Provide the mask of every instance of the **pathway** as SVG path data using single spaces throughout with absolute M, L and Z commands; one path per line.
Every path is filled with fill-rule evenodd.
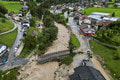
M 110 77 L 108 77 L 107 73 L 105 71 L 98 60 L 95 58 L 95 55 L 91 60 L 94 65 L 96 69 L 100 71 L 106 80 L 111 80 Z
M 8 31 L 1 33 L 0 34 L 1 35 L 3 35 L 11 32 L 15 30 L 17 27 L 16 23 L 10 18 L 8 19 L 14 23 L 14 28 Z M 8 17 L 7 16 L 9 15 L 6 14 L 7 19 Z

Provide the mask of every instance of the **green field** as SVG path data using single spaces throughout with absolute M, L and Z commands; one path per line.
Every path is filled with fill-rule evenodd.
M 101 12 L 109 13 L 113 14 L 111 13 L 115 12 L 115 16 L 118 17 L 120 17 L 120 9 L 107 8 L 100 8 L 90 7 L 92 8 L 87 8 L 81 12 L 86 11 L 86 15 L 89 15 L 94 12 Z
M 70 42 L 72 43 L 75 48 L 79 48 L 80 44 L 79 40 L 78 40 L 74 34 L 72 34 L 70 38 Z
M 10 30 L 13 28 L 14 28 L 14 24 L 10 21 L 7 19 L 0 18 L 0 33 Z M 3 20 L 3 21 L 2 22 L 2 20 Z M 6 22 L 3 22 L 4 21 Z
M 92 52 L 93 50 L 94 54 L 102 56 L 101 57 L 105 62 L 105 64 L 110 71 L 111 71 L 111 75 L 114 77 L 112 78 L 116 78 L 120 77 L 120 58 L 119 60 L 115 60 L 114 61 L 113 56 L 114 58 L 113 53 L 116 53 L 116 50 L 109 48 L 97 43 L 96 42 L 91 40 L 90 42 L 91 48 L 92 46 Z M 117 75 L 113 75 L 114 73 Z M 119 54 L 120 56 L 120 51 Z
M 22 8 L 22 4 L 21 6 L 20 2 L 14 1 L 0 1 L 0 4 L 4 6 L 8 9 L 8 12 L 13 12 L 11 11 L 18 13 L 16 12 L 20 12 L 18 11 Z
M 8 46 L 9 47 L 11 47 L 13 44 L 16 38 L 17 34 L 17 28 L 16 30 L 10 33 L 6 34 L 0 36 L 0 44 L 4 44 Z
M 29 56 L 33 50 L 29 49 L 26 47 L 25 46 L 20 54 L 20 57 L 25 58 Z
M 73 62 L 73 57 L 77 54 L 75 53 L 70 53 L 69 55 L 65 57 L 61 60 L 60 59 L 60 64 L 64 64 L 69 65 Z

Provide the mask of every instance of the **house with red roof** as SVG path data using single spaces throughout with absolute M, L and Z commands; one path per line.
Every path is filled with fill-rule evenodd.
M 81 16 L 79 20 L 80 30 L 81 33 L 85 36 L 93 36 L 95 33 L 98 27 L 96 24 L 96 21 L 91 19 L 86 16 Z

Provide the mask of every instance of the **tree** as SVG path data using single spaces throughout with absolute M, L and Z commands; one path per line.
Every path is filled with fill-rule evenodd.
M 50 6 L 54 3 L 50 1 L 52 0 L 45 0 L 43 1 L 45 2 L 41 3 L 41 7 L 45 9 L 49 9 L 50 7 Z
M 39 51 L 44 52 L 47 47 L 48 47 L 48 43 L 46 37 L 46 35 L 45 37 L 42 33 L 42 35 L 39 35 L 38 38 L 39 47 L 38 50 L 41 50 Z M 46 43 L 47 43 L 47 44 L 46 45 Z
M 37 48 L 41 51 L 44 51 L 46 48 L 47 47 L 45 43 L 41 42 L 40 44 L 39 42 L 39 48 Z
M 0 12 L 0 17 L 5 18 L 4 14 Z
M 35 17 L 38 17 L 40 20 L 43 14 L 43 7 L 41 5 L 37 6 L 37 4 L 33 1 L 28 1 L 27 5 L 28 5 L 31 12 L 31 15 Z
M 115 17 L 115 12 L 113 12 L 112 15 L 112 17 Z
M 27 5 L 31 11 L 32 7 L 33 8 L 37 6 L 37 4 L 33 1 L 29 1 L 28 0 Z
M 27 35 L 24 41 L 25 45 L 28 49 L 34 49 L 36 46 L 38 42 L 36 37 L 35 36 Z
M 47 28 L 53 26 L 54 24 L 54 20 L 52 19 L 53 18 L 47 15 L 46 17 L 44 14 L 43 22 L 46 28 L 47 26 Z
M 0 79 L 2 79 L 2 74 L 3 74 L 2 70 L 0 70 Z
M 64 16 L 60 16 L 60 14 L 58 15 L 52 15 L 52 16 L 55 21 L 64 25 L 66 25 L 67 20 Z
M 55 41 L 58 31 L 57 27 L 53 26 L 54 27 L 47 28 L 43 30 L 43 35 L 46 36 L 47 40 L 48 41 L 52 42 L 54 39 Z
M 30 26 L 35 27 L 36 24 L 34 23 L 36 23 L 34 18 L 31 18 L 30 21 Z
M 30 11 L 32 16 L 37 17 L 38 11 L 38 9 L 36 5 L 35 7 L 31 8 Z
M 40 20 L 42 18 L 43 12 L 43 8 L 40 6 L 38 6 L 37 9 L 37 16 Z
M 9 11 L 2 5 L 0 5 L 0 12 L 4 14 L 5 14 Z
M 36 0 L 36 2 L 43 2 L 43 0 Z
M 2 23 L 5 23 L 6 21 L 3 17 L 1 20 Z

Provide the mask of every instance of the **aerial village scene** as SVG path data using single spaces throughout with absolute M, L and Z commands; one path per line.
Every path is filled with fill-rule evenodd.
M 0 0 L 0 80 L 120 80 L 120 0 Z

